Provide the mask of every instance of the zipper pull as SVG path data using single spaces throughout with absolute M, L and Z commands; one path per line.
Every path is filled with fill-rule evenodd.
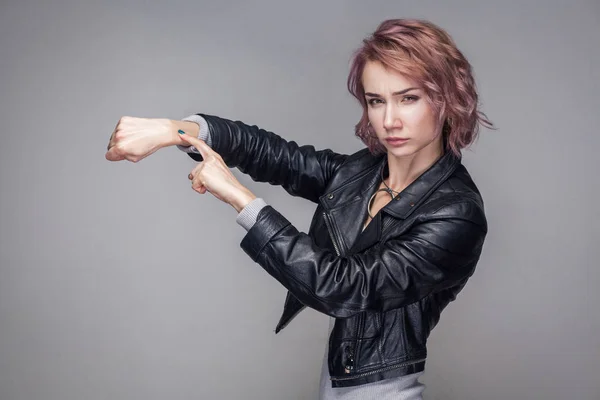
M 346 346 L 345 350 L 348 355 L 344 364 L 344 372 L 348 374 L 351 373 L 354 368 L 354 354 L 353 350 L 350 346 Z

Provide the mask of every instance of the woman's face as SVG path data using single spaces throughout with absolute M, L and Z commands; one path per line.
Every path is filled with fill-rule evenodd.
M 442 140 L 441 129 L 436 130 L 437 117 L 426 99 L 424 91 L 412 80 L 397 72 L 386 69 L 380 62 L 368 61 L 365 66 L 362 77 L 362 81 L 365 91 L 369 120 L 380 142 L 387 150 L 388 156 L 403 157 L 414 155 L 425 148 L 433 153 L 438 152 L 442 147 Z M 390 141 L 391 138 L 399 138 L 402 140 Z

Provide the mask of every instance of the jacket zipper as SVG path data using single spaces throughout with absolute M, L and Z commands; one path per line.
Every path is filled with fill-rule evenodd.
M 426 360 L 426 358 L 423 358 L 416 360 L 397 364 L 383 368 L 372 371 L 359 374 L 351 376 L 338 378 L 339 377 L 330 377 L 330 380 L 334 381 L 335 380 L 339 381 L 346 380 L 350 380 L 355 379 L 374 374 L 379 373 L 409 365 L 416 364 L 422 362 Z
M 338 245 L 336 241 L 336 238 L 333 231 L 333 228 L 326 212 L 322 212 L 323 216 L 331 239 L 337 256 L 341 256 L 340 251 Z
M 330 380 L 334 381 L 335 380 L 349 380 L 358 378 L 395 369 L 397 368 L 422 362 L 426 360 L 426 358 L 422 358 L 417 360 L 397 364 L 380 369 L 351 376 L 338 378 L 334 377 L 330 377 Z M 329 235 L 334 247 L 336 254 L 340 256 L 339 248 L 336 240 L 337 238 L 334 233 L 332 225 L 330 221 L 326 212 L 322 212 L 326 224 Z M 382 233 L 392 224 L 393 220 L 389 219 L 383 226 L 382 229 Z M 360 324 L 360 317 L 359 319 L 359 326 Z
M 352 368 L 356 368 L 356 363 L 357 359 L 356 355 L 358 354 L 360 350 L 360 346 L 359 337 L 363 329 L 365 316 L 365 312 L 361 312 L 358 317 L 358 320 L 356 326 L 356 334 L 354 340 L 354 348 L 351 348 L 352 356 Z

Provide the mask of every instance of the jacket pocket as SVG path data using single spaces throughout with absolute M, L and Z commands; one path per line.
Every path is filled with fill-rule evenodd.
M 398 308 L 382 313 L 382 322 L 380 342 L 380 347 L 382 350 L 383 361 L 388 364 L 399 360 L 406 356 L 406 339 L 404 333 L 404 329 L 403 308 Z

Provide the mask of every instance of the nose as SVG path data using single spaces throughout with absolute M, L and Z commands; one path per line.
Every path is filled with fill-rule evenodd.
M 397 115 L 397 111 L 393 104 L 388 104 L 385 111 L 384 122 L 384 129 L 389 130 L 400 127 L 402 126 L 399 116 Z

